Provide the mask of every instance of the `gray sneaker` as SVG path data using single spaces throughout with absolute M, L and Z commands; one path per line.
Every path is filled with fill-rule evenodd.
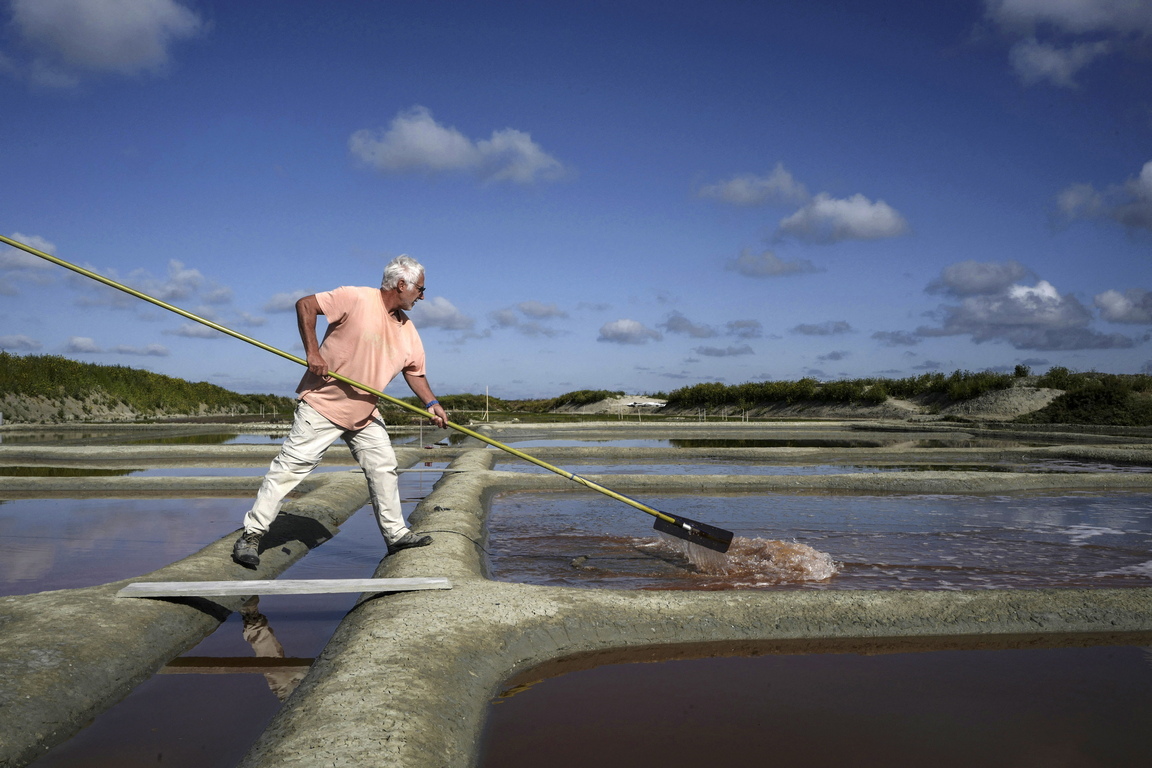
M 234 544 L 232 557 L 237 563 L 254 568 L 258 566 L 260 561 L 259 551 L 262 535 L 261 533 L 245 530 Z
M 433 542 L 433 537 L 426 535 L 420 536 L 409 530 L 405 535 L 394 541 L 388 543 L 389 554 L 405 549 L 427 546 Z

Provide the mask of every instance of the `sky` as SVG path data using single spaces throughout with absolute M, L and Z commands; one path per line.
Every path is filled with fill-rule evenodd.
M 522 2 L 255 0 L 0 0 L 0 233 L 294 354 L 302 352 L 292 306 L 297 298 L 343 285 L 378 285 L 386 261 L 405 252 L 425 265 L 426 297 L 412 313 L 427 350 L 429 379 L 436 394 L 485 393 L 504 398 L 551 397 L 580 388 L 656 394 L 703 382 L 902 377 L 959 370 L 1152 372 L 1152 0 L 840 0 L 639 0 Z M 140 368 L 244 392 L 291 394 L 302 372 L 295 364 L 0 243 L 0 350 Z M 387 392 L 410 394 L 399 380 Z

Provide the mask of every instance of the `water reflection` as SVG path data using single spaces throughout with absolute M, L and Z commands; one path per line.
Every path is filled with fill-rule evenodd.
M 257 657 L 282 659 L 286 657 L 283 647 L 269 624 L 268 619 L 259 610 L 259 596 L 254 596 L 243 604 L 240 611 L 243 625 L 242 632 L 244 640 L 248 642 Z M 270 689 L 280 701 L 284 701 L 299 684 L 307 672 L 307 668 L 293 667 L 275 667 L 263 673 Z
M 0 514 L 0 545 L 5 553 L 0 559 L 0 595 L 23 594 L 52 589 L 82 587 L 135 576 L 162 567 L 191 554 L 234 529 L 247 501 L 243 499 L 209 498 L 182 499 L 29 499 L 8 501 Z

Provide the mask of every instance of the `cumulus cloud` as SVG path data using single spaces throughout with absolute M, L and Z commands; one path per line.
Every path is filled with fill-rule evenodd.
M 463 313 L 444 297 L 437 296 L 417 303 L 409 314 L 419 328 L 439 328 L 445 330 L 470 330 L 474 325 L 474 320 Z
M 1132 49 L 1152 32 L 1152 5 L 1143 0 L 985 0 L 986 17 L 1013 41 L 1009 56 L 1014 71 L 1025 85 L 1045 83 L 1061 87 L 1076 87 L 1075 76 L 1092 62 L 1107 55 Z
M 619 319 L 601 326 L 597 341 L 613 343 L 637 345 L 646 343 L 652 340 L 662 340 L 662 335 L 658 331 L 649 328 L 637 321 L 629 319 Z
M 1094 32 L 1123 34 L 1134 33 L 1145 34 L 1152 33 L 1152 6 L 1143 0 L 985 0 L 987 15 L 1003 27 L 1020 32 L 1030 32 L 1043 25 L 1068 33 L 1081 34 Z
M 202 324 L 194 322 L 184 324 L 173 330 L 165 330 L 161 333 L 187 338 L 214 339 L 228 338 L 224 334 Z
M 804 185 L 796 181 L 790 172 L 778 163 L 774 170 L 768 176 L 748 175 L 737 176 L 730 179 L 702 187 L 698 193 L 701 197 L 712 198 L 735 205 L 750 206 L 765 204 L 788 205 L 792 204 L 801 205 L 809 199 L 809 195 Z
M 848 322 L 844 321 L 827 321 L 827 322 L 816 324 L 800 324 L 793 328 L 792 332 L 803 335 L 818 336 L 823 336 L 838 335 L 852 332 L 853 330 Z
M 698 192 L 699 196 L 717 199 L 734 205 L 751 206 L 766 204 L 800 206 L 797 211 L 780 222 L 775 235 L 777 240 L 789 237 L 808 242 L 826 244 L 855 239 L 872 240 L 899 236 L 908 232 L 908 224 L 900 213 L 883 201 L 872 201 L 860 193 L 847 198 L 835 198 L 824 191 L 812 197 L 805 186 L 780 164 L 766 177 L 752 174 L 739 175 L 717 183 L 703 186 Z M 780 268 L 774 255 L 769 252 L 759 258 L 745 252 L 738 261 L 765 261 L 769 264 L 749 265 L 749 270 Z M 787 271 L 758 272 L 757 276 L 787 274 L 805 271 L 817 271 L 807 262 L 793 262 L 794 268 Z M 744 272 L 738 264 L 730 267 Z
M 879 331 L 872 334 L 872 338 L 889 347 L 910 346 L 914 346 L 920 343 L 922 339 L 914 334 L 904 331 Z
M 41 348 L 42 344 L 38 341 L 26 335 L 5 335 L 0 337 L 0 350 L 22 352 L 30 352 L 35 351 Z
M 516 308 L 526 316 L 539 319 L 556 318 L 565 318 L 569 315 L 553 303 L 545 303 L 533 300 L 517 303 Z
M 695 338 L 709 338 L 717 335 L 716 330 L 709 326 L 694 323 L 678 311 L 673 311 L 665 321 L 657 325 L 670 333 L 682 334 Z
M 305 291 L 297 290 L 299 291 L 276 293 L 266 302 L 262 308 L 266 312 L 273 313 L 294 312 L 296 302 L 304 296 L 309 294 Z
M 763 327 L 760 321 L 753 319 L 741 320 L 730 321 L 726 323 L 727 334 L 742 339 L 750 339 L 761 338 L 763 335 Z
M 725 268 L 748 277 L 782 277 L 802 274 L 824 272 L 822 268 L 817 267 L 805 259 L 790 260 L 782 259 L 769 249 L 757 254 L 745 248 L 738 257 L 727 262 Z
M 53 264 L 28 252 L 0 242 L 0 269 L 5 270 L 32 269 L 53 269 Z M 19 232 L 13 232 L 9 238 L 51 255 L 55 255 L 56 246 L 45 239 L 34 235 L 26 235 Z
M 18 291 L 17 285 L 22 282 L 29 282 L 43 284 L 51 281 L 51 271 L 54 267 L 51 263 L 25 251 L 0 242 L 0 295 L 16 295 Z M 55 256 L 56 245 L 40 237 L 13 232 L 9 238 Z
M 9 68 L 23 73 L 36 84 L 49 87 L 70 87 L 78 84 L 83 75 L 106 73 L 125 75 L 163 72 L 170 59 L 170 50 L 176 42 L 194 37 L 205 31 L 207 25 L 194 11 L 176 0 L 11 0 L 12 25 L 34 56 L 24 64 L 12 63 Z
M 1152 292 L 1141 289 L 1130 289 L 1122 293 L 1115 290 L 1110 290 L 1094 296 L 1094 304 L 1100 311 L 1101 316 L 1104 320 L 1115 323 L 1134 324 L 1152 324 Z
M 71 336 L 65 346 L 65 351 L 69 353 L 75 353 L 79 354 L 90 353 L 100 353 L 104 351 L 91 337 Z
M 379 130 L 362 129 L 352 134 L 348 143 L 351 154 L 366 165 L 383 173 L 424 172 L 469 172 L 488 182 L 508 181 L 525 185 L 540 180 L 554 180 L 563 176 L 566 170 L 562 163 L 547 153 L 525 132 L 510 128 L 494 131 L 489 139 L 472 140 L 455 128 L 439 124 L 426 107 L 417 106 L 396 116 L 387 129 Z
M 164 357 L 169 356 L 170 352 L 168 348 L 159 344 L 150 344 L 143 347 L 137 347 L 126 345 L 117 345 L 113 350 L 116 354 L 132 356 L 149 356 Z
M 569 317 L 567 313 L 560 309 L 554 304 L 548 304 L 533 300 L 518 303 L 514 307 L 497 310 L 490 314 L 493 327 L 500 329 L 513 329 L 526 336 L 540 336 L 553 337 L 566 334 L 568 332 L 545 325 L 541 320 Z
M 959 297 L 1000 293 L 1021 280 L 1034 276 L 1030 269 L 1015 261 L 999 262 L 978 262 L 971 259 L 945 267 L 940 277 L 930 283 L 926 289 L 928 293 L 949 295 Z
M 838 351 L 833 351 L 823 355 L 819 355 L 816 359 L 822 362 L 835 361 L 839 361 L 845 359 L 852 354 L 848 351 L 840 350 Z
M 1060 209 L 1067 219 L 1109 219 L 1121 224 L 1130 230 L 1139 229 L 1152 230 L 1152 161 L 1148 161 L 1137 176 L 1099 191 L 1091 184 L 1074 184 L 1062 191 L 1056 200 Z
M 1133 340 L 1120 334 L 1104 334 L 1090 328 L 1092 314 L 1072 295 L 1062 295 L 1047 281 L 1041 280 L 1033 286 L 1014 284 L 997 293 L 966 296 L 959 305 L 945 305 L 940 308 L 940 327 L 919 327 L 917 334 L 924 337 L 958 335 L 969 335 L 974 342 L 1001 341 L 1009 343 L 1016 349 L 1039 350 L 1065 350 L 1127 348 L 1134 345 Z
M 734 346 L 729 346 L 724 348 L 709 346 L 702 346 L 694 348 L 693 352 L 700 355 L 710 357 L 723 357 L 738 356 L 754 354 L 753 348 L 746 344 L 738 347 Z
M 1110 52 L 1112 46 L 1104 41 L 1089 43 L 1077 43 L 1064 48 L 1031 38 L 1015 43 L 1009 54 L 1012 67 L 1024 85 L 1033 85 L 1047 81 L 1054 85 L 1071 88 L 1077 87 L 1074 76 L 1094 60 Z
M 848 240 L 870 240 L 897 237 L 908 232 L 908 224 L 900 213 L 883 201 L 871 201 L 860 193 L 844 199 L 833 198 L 826 193 L 820 193 L 795 213 L 781 221 L 777 230 L 777 237 L 793 237 L 799 240 L 813 243 L 830 244 Z
M 158 277 L 144 269 L 136 269 L 120 280 L 113 269 L 103 270 L 109 277 L 150 296 L 169 302 L 185 302 L 198 296 L 201 287 L 205 282 L 203 275 L 197 270 L 186 266 L 178 260 L 169 260 L 165 277 Z M 82 293 L 82 298 L 77 302 L 82 306 L 108 306 L 120 309 L 135 309 L 141 307 L 139 299 L 79 276 L 70 274 L 67 278 L 73 287 Z M 213 291 L 219 291 L 219 287 L 214 287 Z

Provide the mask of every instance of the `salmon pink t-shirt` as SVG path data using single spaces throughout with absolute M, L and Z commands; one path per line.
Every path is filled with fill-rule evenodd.
M 380 289 L 365 287 L 342 287 L 314 295 L 329 324 L 320 347 L 320 353 L 332 371 L 382 392 L 400 371 L 425 376 L 425 356 L 420 338 L 411 320 L 400 310 L 399 319 L 386 309 Z M 376 414 L 377 397 L 339 381 L 322 379 L 307 371 L 296 390 L 300 397 L 334 424 L 349 429 L 362 429 Z

